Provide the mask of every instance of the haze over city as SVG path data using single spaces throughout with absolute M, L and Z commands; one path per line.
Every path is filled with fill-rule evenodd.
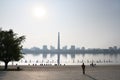
M 74 45 L 78 47 L 82 47 L 83 46 L 87 48 L 107 48 L 110 46 L 116 46 L 120 47 L 120 19 L 120 0 L 0 0 L 0 27 L 4 30 L 14 29 L 13 30 L 14 32 L 19 34 L 20 36 L 25 34 L 26 38 L 26 39 L 23 45 L 24 48 L 30 48 L 34 46 L 41 47 L 41 49 L 43 45 L 48 45 L 48 46 L 52 45 L 56 47 L 57 49 L 57 33 L 60 32 L 61 47 L 66 45 L 69 46 Z

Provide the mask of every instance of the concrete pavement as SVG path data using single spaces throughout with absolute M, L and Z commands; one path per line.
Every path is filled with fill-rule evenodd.
M 45 68 L 45 69 L 41 68 L 42 69 L 44 70 L 39 70 L 38 71 L 36 70 L 28 71 L 30 70 L 16 71 L 0 71 L 0 80 L 120 80 L 120 66 L 99 66 L 97 67 L 86 67 L 86 74 L 84 75 L 83 76 L 82 71 L 80 67 L 77 68 L 77 67 L 72 69 L 72 67 L 68 67 L 64 68 L 65 67 L 60 67 L 55 69 L 51 67 L 50 69 L 49 67 Z M 46 69 L 47 69 L 49 70 L 45 70 Z

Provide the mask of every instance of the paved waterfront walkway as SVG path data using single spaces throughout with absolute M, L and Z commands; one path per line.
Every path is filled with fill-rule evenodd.
M 91 67 L 86 67 L 86 73 L 84 76 L 82 73 L 80 66 L 78 67 L 56 67 L 58 68 L 52 67 L 54 68 L 50 67 L 46 67 L 44 69 L 42 66 L 41 70 L 35 70 L 29 71 L 31 70 L 26 70 L 26 69 L 22 71 L 0 71 L 0 80 L 120 80 L 120 66 L 103 66 L 93 67 L 95 68 Z

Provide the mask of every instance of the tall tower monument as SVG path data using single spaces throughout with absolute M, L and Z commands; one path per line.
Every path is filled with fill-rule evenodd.
M 58 50 L 60 50 L 60 32 L 58 32 Z
M 58 52 L 57 50 L 58 54 L 57 52 L 58 55 L 57 64 L 60 65 L 60 32 L 58 32 L 58 50 L 57 48 Z

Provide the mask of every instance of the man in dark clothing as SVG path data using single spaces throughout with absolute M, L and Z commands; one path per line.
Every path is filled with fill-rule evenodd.
M 83 71 L 83 74 L 85 74 L 85 67 L 84 62 L 81 66 Z

